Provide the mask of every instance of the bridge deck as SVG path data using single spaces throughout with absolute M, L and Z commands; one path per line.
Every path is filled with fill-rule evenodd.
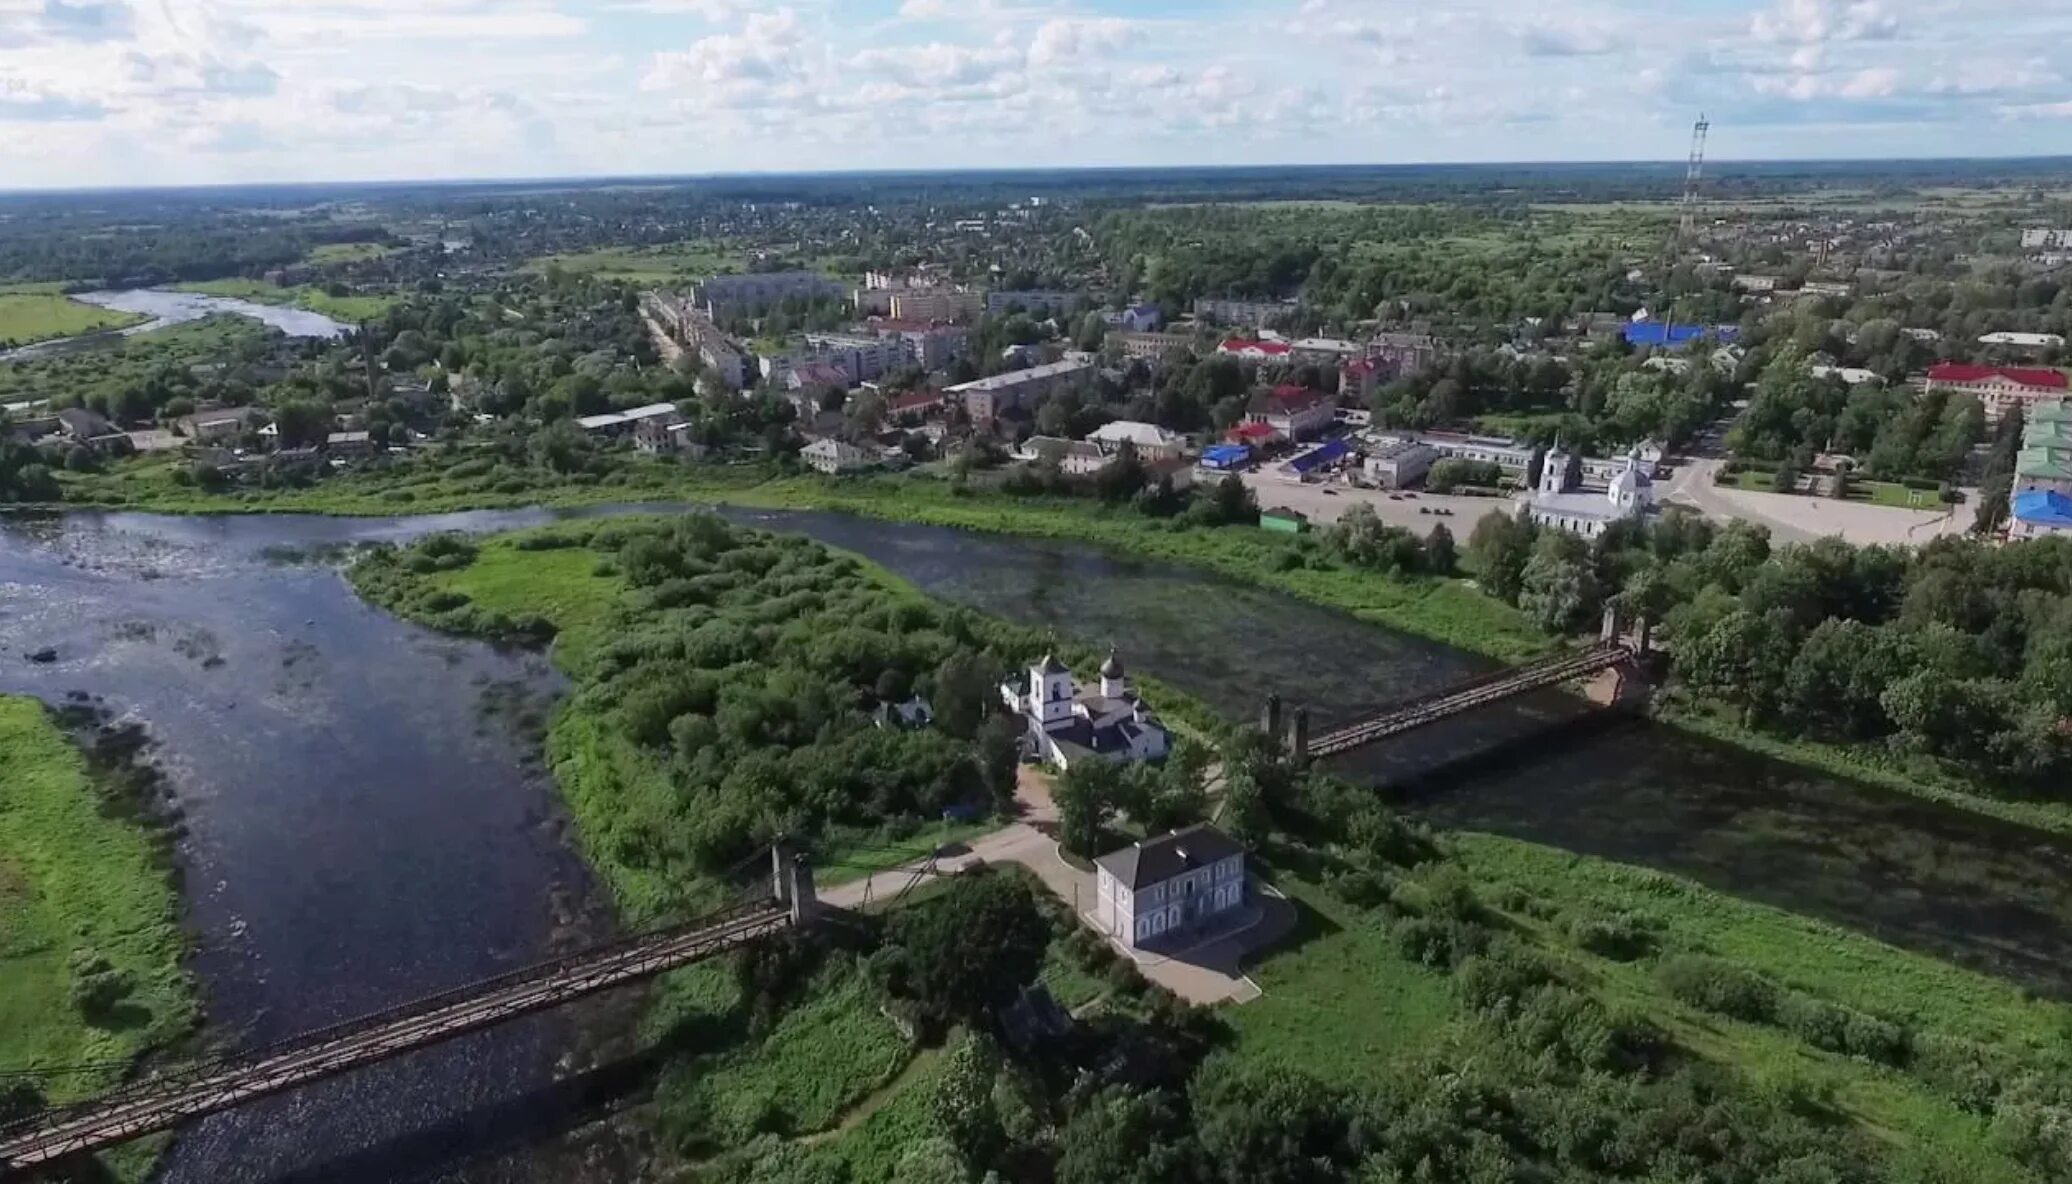
M 0 1173 L 9 1173 L 112 1144 L 478 1030 L 636 980 L 676 969 L 789 928 L 794 921 L 782 903 L 764 901 L 730 909 L 692 924 L 524 970 L 269 1047 L 203 1064 L 181 1073 L 148 1078 L 78 1107 L 48 1113 L 0 1132 Z
M 1328 733 L 1311 741 L 1309 755 L 1319 758 L 1342 754 L 1434 723 L 1461 712 L 1568 681 L 1589 676 L 1625 662 L 1630 655 L 1625 646 L 1605 643 L 1578 654 L 1562 655 L 1531 666 L 1501 671 L 1404 704 L 1381 716 Z

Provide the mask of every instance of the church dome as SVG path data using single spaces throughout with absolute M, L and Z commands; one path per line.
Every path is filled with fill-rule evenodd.
M 1100 668 L 1099 672 L 1102 679 L 1117 680 L 1126 677 L 1126 672 L 1115 651 L 1111 649 L 1110 653 Z

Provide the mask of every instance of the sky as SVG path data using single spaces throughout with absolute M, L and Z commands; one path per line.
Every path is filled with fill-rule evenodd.
M 0 188 L 683 174 L 852 169 L 1682 159 L 1698 114 L 1710 116 L 1715 160 L 2072 154 L 2072 0 L 1572 0 L 1562 5 L 1492 0 L 788 0 L 0 0 Z

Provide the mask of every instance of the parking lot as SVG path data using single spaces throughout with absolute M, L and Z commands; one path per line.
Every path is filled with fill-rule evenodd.
M 1516 504 L 1507 499 L 1448 496 L 1419 491 L 1397 495 L 1402 500 L 1394 500 L 1389 492 L 1356 488 L 1337 484 L 1300 484 L 1276 478 L 1267 472 L 1253 471 L 1241 475 L 1246 486 L 1253 491 L 1262 509 L 1285 509 L 1299 511 L 1321 526 L 1333 523 L 1353 505 L 1370 504 L 1383 521 L 1427 536 L 1436 525 L 1444 524 L 1460 540 L 1464 541 L 1482 517 L 1492 514 L 1516 514 Z

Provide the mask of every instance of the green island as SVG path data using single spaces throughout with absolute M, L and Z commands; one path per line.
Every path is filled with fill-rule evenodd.
M 95 1066 L 46 1085 L 47 1092 L 0 1079 L 0 1125 L 41 1105 L 83 1099 L 122 1080 L 130 1065 L 187 1037 L 199 1016 L 194 986 L 180 964 L 187 947 L 179 925 L 179 900 L 168 874 L 166 856 L 118 770 L 90 770 L 86 759 L 39 702 L 30 699 L 0 696 L 0 1063 L 13 1068 Z M 108 1155 L 108 1166 L 122 1181 L 146 1178 L 162 1140 L 120 1148 Z
M 51 282 L 28 284 L 0 284 L 0 350 L 44 341 L 130 327 L 149 319 L 141 315 L 100 308 L 74 300 L 64 294 L 64 284 Z
M 345 294 L 336 294 L 318 285 L 308 284 L 286 287 L 261 280 L 239 279 L 221 279 L 174 284 L 175 290 L 228 298 L 248 300 L 258 303 L 298 307 L 351 324 L 379 319 L 394 302 L 388 297 Z
M 1475 1172 L 1588 1170 L 1720 1179 L 2046 1181 L 2066 1162 L 2051 1130 L 2072 1010 L 1990 977 L 1659 874 L 1490 835 L 1431 832 L 1379 806 L 1372 792 L 1283 765 L 1244 732 L 1217 731 L 1222 761 L 1250 790 L 1226 802 L 1221 823 L 1254 846 L 1257 872 L 1294 903 L 1296 928 L 1249 965 L 1264 997 L 1210 1013 L 1182 1006 L 1072 925 L 1060 906 L 1012 870 L 948 882 L 878 926 L 670 976 L 657 993 L 643 1032 L 666 1053 L 651 1108 L 666 1154 L 694 1179 L 743 1182 L 931 1180 L 935 1158 L 963 1170 L 1017 1154 L 1052 1158 L 1060 1182 L 1173 1179 L 1182 1166 L 1234 1155 L 1261 1172 L 1280 1162 L 1266 1133 L 1294 1123 L 1310 1156 L 1382 1179 L 1479 1178 Z M 553 641 L 553 658 L 577 683 L 550 729 L 549 756 L 586 852 L 631 921 L 667 916 L 711 893 L 710 874 L 776 826 L 808 835 L 898 834 L 958 786 L 956 737 L 988 730 L 943 709 L 975 669 L 1029 656 L 1035 637 L 964 610 L 943 609 L 879 571 L 808 542 L 693 517 L 560 526 L 474 541 L 445 535 L 364 558 L 351 577 L 368 598 L 430 625 L 471 635 Z M 933 927 L 1035 909 L 1046 937 L 984 961 L 1041 977 L 1095 1045 L 1148 1057 L 1165 1092 L 1145 1095 L 1059 1078 L 1084 1052 L 1013 1056 L 972 1030 L 958 1003 L 915 988 Z M 943 714 L 942 733 L 874 733 L 856 705 L 926 690 Z M 1106 768 L 1060 780 L 1068 846 L 1081 797 L 1118 792 Z M 1004 800 L 997 766 L 980 757 L 962 788 Z M 1096 833 L 1131 824 L 1114 805 L 1097 807 Z

